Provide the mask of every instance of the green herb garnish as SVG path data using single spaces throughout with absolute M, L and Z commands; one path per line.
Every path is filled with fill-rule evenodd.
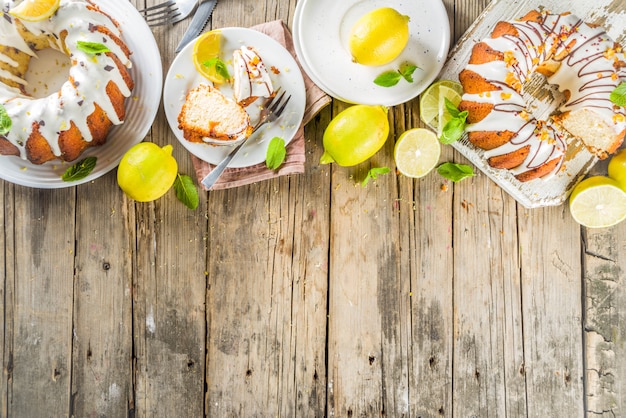
M 177 199 L 187 206 L 188 208 L 193 210 L 197 208 L 199 203 L 199 196 L 198 191 L 191 177 L 187 175 L 178 173 L 173 185 Z
M 76 181 L 83 179 L 91 173 L 95 167 L 97 161 L 97 157 L 91 156 L 76 163 L 67 169 L 62 176 L 62 180 L 67 182 Z
M 626 82 L 623 82 L 615 88 L 611 93 L 610 96 L 610 100 L 614 103 L 619 106 L 626 106 Z
M 441 176 L 454 182 L 458 182 L 465 178 L 474 176 L 475 174 L 472 167 L 468 165 L 446 162 L 437 167 L 437 171 Z
M 6 109 L 1 103 L 0 105 L 0 135 L 5 135 L 9 132 L 10 132 L 12 125 L 12 121 L 6 110 Z
M 405 79 L 407 82 L 412 83 L 413 81 L 413 74 L 418 67 L 412 64 L 404 64 L 396 71 L 392 70 L 384 72 L 375 78 L 374 83 L 380 86 L 385 87 L 391 87 L 396 85 L 401 79 Z
M 231 77 L 228 70 L 227 66 L 219 57 L 215 57 L 204 62 L 202 64 L 208 68 L 215 68 L 215 72 L 221 77 L 229 81 Z
M 368 183 L 370 179 L 377 179 L 379 175 L 387 174 L 391 170 L 387 167 L 372 167 L 368 172 L 366 176 L 361 183 L 362 187 L 365 187 Z
M 285 159 L 286 155 L 286 150 L 285 143 L 284 139 L 278 137 L 274 137 L 270 142 L 266 154 L 266 166 L 271 170 L 275 170 L 281 166 Z
M 90 42 L 86 41 L 80 41 L 80 39 L 77 43 L 77 48 L 82 51 L 88 54 L 95 55 L 101 53 L 105 53 L 111 50 L 105 45 L 101 43 Z
M 445 98 L 445 103 L 446 109 L 452 118 L 445 124 L 442 131 L 442 135 L 439 139 L 442 144 L 450 144 L 456 141 L 462 137 L 465 129 L 467 116 L 468 116 L 468 111 L 460 112 L 449 99 Z

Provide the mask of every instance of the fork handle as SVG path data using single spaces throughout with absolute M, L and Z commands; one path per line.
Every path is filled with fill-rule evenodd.
M 211 189 L 211 188 L 215 183 L 227 167 L 230 162 L 247 141 L 249 137 L 248 137 L 238 145 L 217 165 L 208 175 L 203 178 L 201 182 L 207 189 Z

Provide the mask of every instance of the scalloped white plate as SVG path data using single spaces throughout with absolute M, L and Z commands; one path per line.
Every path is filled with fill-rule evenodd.
M 448 17 L 443 3 L 439 0 L 424 2 L 401 0 L 304 0 L 297 3 L 293 25 L 294 44 L 300 63 L 311 79 L 328 94 L 345 102 L 353 103 L 392 106 L 406 102 L 418 96 L 437 76 L 444 65 L 450 44 L 450 30 Z M 404 51 L 390 64 L 375 67 L 360 65 L 353 62 L 347 46 L 349 32 L 354 23 L 364 14 L 380 7 L 391 7 L 410 17 L 409 27 L 410 39 Z M 414 82 L 410 83 L 403 80 L 393 87 L 382 87 L 374 84 L 373 80 L 384 71 L 397 70 L 403 62 L 409 62 L 419 67 L 413 75 Z
M 19 185 L 38 188 L 60 188 L 71 187 L 91 181 L 107 173 L 116 167 L 124 154 L 129 148 L 143 140 L 153 123 L 160 102 L 163 78 L 160 53 L 152 32 L 134 6 L 126 0 L 94 0 L 94 3 L 118 22 L 122 31 L 122 36 L 132 52 L 131 58 L 133 65 L 131 72 L 136 85 L 126 104 L 126 120 L 122 125 L 116 126 L 111 130 L 106 144 L 86 150 L 77 161 L 89 156 L 96 156 L 98 160 L 94 170 L 86 177 L 78 181 L 66 182 L 61 179 L 62 174 L 74 163 L 51 161 L 38 166 L 14 156 L 0 156 L 0 178 Z
M 219 29 L 222 39 L 221 52 L 223 61 L 227 64 L 230 73 L 233 74 L 232 61 L 232 52 L 244 45 L 255 47 L 268 69 L 275 68 L 270 74 L 274 88 L 281 87 L 291 98 L 281 118 L 275 122 L 267 124 L 253 134 L 228 166 L 234 168 L 251 166 L 265 161 L 268 144 L 273 137 L 281 137 L 287 145 L 294 137 L 301 124 L 306 104 L 306 93 L 301 72 L 292 55 L 274 39 L 256 30 L 245 28 L 232 27 Z M 194 66 L 192 55 L 195 41 L 191 41 L 177 56 L 170 67 L 165 81 L 163 96 L 165 113 L 171 129 L 182 145 L 196 157 L 215 165 L 227 156 L 233 147 L 226 145 L 215 146 L 203 143 L 193 143 L 186 140 L 178 126 L 177 118 L 184 103 L 187 92 L 202 83 L 211 85 L 211 82 L 199 73 Z M 259 107 L 256 101 L 245 108 L 253 125 L 258 118 Z M 225 84 L 218 87 L 227 97 L 232 97 L 232 86 Z

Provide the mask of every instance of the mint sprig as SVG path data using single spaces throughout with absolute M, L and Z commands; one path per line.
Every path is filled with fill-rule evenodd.
M 397 70 L 392 70 L 386 71 L 382 73 L 374 79 L 374 83 L 380 86 L 385 87 L 391 87 L 396 85 L 402 79 L 403 79 L 410 83 L 414 82 L 413 78 L 413 74 L 418 67 L 416 65 L 405 63 Z
M 615 104 L 619 106 L 626 106 L 626 82 L 623 82 L 615 88 L 611 93 L 610 96 L 610 100 Z
M 83 159 L 73 165 L 67 169 L 61 177 L 63 181 L 68 182 L 76 181 L 81 180 L 88 176 L 92 172 L 95 167 L 97 161 L 97 157 L 91 156 Z
M 6 110 L 6 109 L 1 103 L 0 105 L 0 135 L 5 135 L 9 132 L 10 132 L 12 125 L 12 121 Z
M 189 209 L 193 210 L 197 208 L 199 203 L 199 196 L 198 191 L 193 182 L 190 176 L 183 174 L 178 173 L 176 178 L 174 182 L 174 188 L 177 199 L 187 206 Z
M 383 175 L 388 173 L 390 172 L 390 168 L 386 167 L 372 167 L 368 172 L 366 176 L 361 183 L 362 187 L 365 187 L 368 183 L 370 179 L 377 179 L 379 175 Z
M 215 68 L 216 73 L 221 77 L 229 81 L 231 77 L 226 64 L 218 57 L 214 57 L 202 63 L 208 68 Z
M 451 118 L 444 126 L 442 131 L 442 135 L 439 139 L 442 144 L 450 144 L 456 141 L 462 137 L 465 130 L 467 115 L 468 117 L 468 110 L 460 112 L 454 104 L 449 99 L 445 98 L 445 104 L 447 112 L 450 114 Z
M 270 142 L 266 154 L 266 166 L 271 170 L 275 170 L 279 168 L 285 160 L 286 156 L 286 148 L 284 139 L 278 137 L 274 137 Z
M 82 41 L 78 40 L 77 43 L 77 48 L 81 51 L 91 55 L 97 55 L 95 54 L 110 52 L 110 49 L 105 45 L 101 43 Z
M 437 171 L 441 176 L 454 182 L 462 181 L 465 178 L 474 176 L 475 174 L 472 167 L 468 165 L 446 162 L 437 167 Z

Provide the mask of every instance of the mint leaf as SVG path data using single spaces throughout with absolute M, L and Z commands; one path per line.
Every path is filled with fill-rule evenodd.
M 446 109 L 452 118 L 445 124 L 442 130 L 442 134 L 439 139 L 442 144 L 450 144 L 456 141 L 462 137 L 465 130 L 467 115 L 468 117 L 468 111 L 459 112 L 457 108 L 449 99 L 445 98 L 445 103 Z
M 91 156 L 76 163 L 67 169 L 62 176 L 62 180 L 67 182 L 76 181 L 83 179 L 91 173 L 95 167 L 97 161 L 97 157 Z
M 197 189 L 194 184 L 190 176 L 183 174 L 178 173 L 174 183 L 174 188 L 177 199 L 187 206 L 188 208 L 193 210 L 197 208 L 199 203 L 199 195 Z
M 231 76 L 230 75 L 226 64 L 220 59 L 220 58 L 216 57 L 203 62 L 203 65 L 209 68 L 214 67 L 217 74 L 226 80 L 230 80 Z
M 109 52 L 111 50 L 107 46 L 101 43 L 82 41 L 78 40 L 77 43 L 77 48 L 85 53 L 93 55 L 101 53 Z
M 0 105 L 0 135 L 5 135 L 9 132 L 10 132 L 12 125 L 12 121 L 6 110 L 6 109 L 1 103 Z
M 274 137 L 270 142 L 266 154 L 266 166 L 271 170 L 275 170 L 279 168 L 285 160 L 286 154 L 286 150 L 285 143 L 284 139 L 278 137 Z
M 446 162 L 437 167 L 437 171 L 441 176 L 454 182 L 458 182 L 465 178 L 474 176 L 475 174 L 472 167 L 468 165 Z
M 623 82 L 613 90 L 610 95 L 610 100 L 614 103 L 619 106 L 626 106 L 626 82 Z
M 399 72 L 404 79 L 408 82 L 411 83 L 414 81 L 412 77 L 413 73 L 415 72 L 418 67 L 416 65 L 410 64 L 403 64 L 399 70 Z
M 370 179 L 377 179 L 379 175 L 387 174 L 391 170 L 387 167 L 372 167 L 368 172 L 365 178 L 361 183 L 362 187 L 365 187 L 368 183 Z
M 447 98 L 444 98 L 444 102 L 446 109 L 450 115 L 454 118 L 458 118 L 460 113 L 456 106 Z
M 381 74 L 375 78 L 374 83 L 380 86 L 385 87 L 391 87 L 397 84 L 403 76 L 399 72 L 390 70 L 385 72 Z

